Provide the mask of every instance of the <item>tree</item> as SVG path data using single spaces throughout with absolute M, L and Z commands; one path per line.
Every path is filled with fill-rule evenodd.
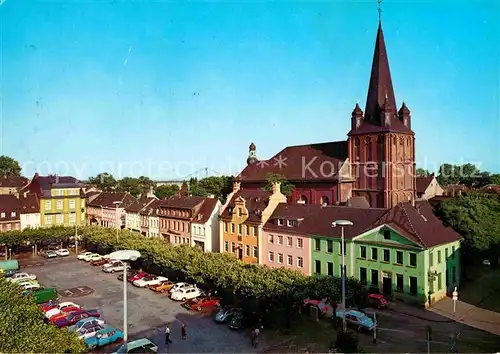
M 440 166 L 439 173 L 437 177 L 438 182 L 443 186 L 454 184 L 464 184 L 471 187 L 477 184 L 480 180 L 488 177 L 489 173 L 485 171 L 480 171 L 475 165 L 468 163 L 461 165 L 456 165 L 445 163 Z
M 233 187 L 234 177 L 232 176 L 213 176 L 204 178 L 196 183 L 208 194 L 212 194 L 221 200 L 221 202 L 225 202 L 227 195 L 232 191 Z
M 155 182 L 150 179 L 149 177 L 141 176 L 138 178 L 138 182 L 140 189 L 140 195 L 141 197 L 145 197 L 152 189 L 155 185 Z
M 496 185 L 500 185 L 500 174 L 493 174 L 491 175 L 490 176 L 489 183 L 492 184 Z
M 416 172 L 416 176 L 419 177 L 426 177 L 431 175 L 431 173 L 426 169 L 421 168 L 417 168 Z
M 117 190 L 123 192 L 127 192 L 137 198 L 141 193 L 143 189 L 139 181 L 139 179 L 130 177 L 125 177 L 118 181 L 118 183 Z
M 209 193 L 200 182 L 197 178 L 191 178 L 188 184 L 189 188 L 189 194 L 193 196 L 206 197 L 207 197 Z
M 286 180 L 285 177 L 279 174 L 273 173 L 271 173 L 267 175 L 266 181 L 266 185 L 263 190 L 272 191 L 272 185 L 275 183 L 280 183 L 280 188 L 282 193 L 288 197 L 290 197 L 295 186 Z
M 16 284 L 0 278 L 0 331 L 2 339 L 0 342 L 0 353 L 60 353 L 69 351 L 72 353 L 82 353 L 86 351 L 84 343 L 78 337 L 77 333 L 59 329 L 53 325 L 48 325 L 43 322 L 43 314 L 41 310 L 35 303 L 31 297 L 22 295 L 22 289 Z
M 154 191 L 155 196 L 159 198 L 159 199 L 163 199 L 171 197 L 175 195 L 179 190 L 179 186 L 175 184 L 170 184 L 172 185 L 161 185 L 155 188 Z
M 89 179 L 89 183 L 94 185 L 99 189 L 103 191 L 108 192 L 115 190 L 117 186 L 117 182 L 115 178 L 114 178 L 112 174 L 105 172 L 106 173 L 101 173 L 94 177 L 90 177 Z
M 10 157 L 1 154 L 0 159 L 0 176 L 20 176 L 21 174 L 21 170 L 22 170 L 20 165 L 19 162 Z

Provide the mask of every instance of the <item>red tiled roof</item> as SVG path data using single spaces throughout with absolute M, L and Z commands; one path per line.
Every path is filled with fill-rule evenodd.
M 318 204 L 297 204 L 279 203 L 272 215 L 266 223 L 263 228 L 265 231 L 276 232 L 300 234 L 309 235 L 312 229 L 318 213 L 320 213 L 322 206 Z M 297 226 L 289 227 L 285 222 L 283 225 L 279 225 L 277 221 L 278 219 L 289 220 L 297 220 Z
M 30 181 L 26 178 L 21 176 L 0 176 L 0 187 L 15 188 L 20 188 L 27 185 Z
M 85 198 L 88 198 L 99 194 L 103 192 L 97 191 L 90 191 L 85 193 Z
M 0 213 L 5 213 L 5 216 L 3 217 L 0 216 L 0 222 L 7 221 L 14 221 L 20 219 L 19 213 L 21 206 L 20 200 L 13 195 L 0 195 Z M 10 215 L 14 211 L 15 216 Z
M 113 202 L 119 201 L 122 203 L 117 206 L 120 208 L 126 208 L 137 201 L 133 196 L 126 192 L 102 192 L 98 197 L 88 204 L 90 206 L 102 207 L 107 208 L 115 208 L 116 206 Z
M 170 198 L 161 200 L 160 207 L 174 208 L 185 209 L 192 209 L 204 201 L 205 197 L 191 196 L 177 196 L 177 195 Z
M 22 214 L 39 213 L 40 211 L 40 205 L 38 197 L 36 194 L 27 194 L 26 196 L 19 199 L 20 203 L 20 213 Z
M 374 223 L 370 228 L 376 227 L 384 224 L 393 227 L 404 236 L 410 240 L 427 248 L 460 240 L 461 236 L 450 227 L 446 227 L 438 217 L 434 214 L 433 209 L 430 203 L 426 201 L 418 201 L 414 206 L 409 202 L 404 202 L 397 205 L 389 210 Z
M 357 197 L 352 197 L 347 200 L 346 205 L 347 207 L 358 208 L 370 208 L 370 205 L 366 198 L 361 196 L 355 196 Z
M 139 212 L 154 201 L 159 199 L 152 197 L 148 197 L 146 198 L 141 198 L 129 206 L 125 208 L 125 211 L 131 213 L 137 213 Z
M 249 213 L 249 215 L 246 221 L 253 223 L 261 223 L 261 213 L 268 206 L 269 197 L 272 193 L 267 191 L 261 190 L 241 190 L 235 193 L 220 217 L 223 219 L 231 219 L 232 217 L 230 210 L 233 210 L 235 206 L 235 202 L 236 198 L 241 197 L 245 200 L 245 205 Z
M 157 216 L 157 212 L 158 208 L 162 206 L 162 202 L 166 201 L 164 200 L 154 199 L 138 212 L 142 215 L 153 216 Z
M 268 175 L 272 173 L 281 175 L 289 181 L 308 181 L 331 180 L 337 173 L 348 155 L 347 141 L 338 141 L 336 142 L 330 142 L 287 147 L 268 160 L 261 161 L 246 166 L 237 178 L 244 183 L 247 181 L 266 181 Z
M 427 189 L 434 178 L 434 175 L 429 175 L 431 176 L 417 176 L 416 179 L 416 192 L 419 194 L 424 194 Z
M 195 223 L 201 224 L 205 224 L 209 219 L 217 205 L 219 199 L 215 198 L 205 198 L 203 204 L 195 217 L 192 222 Z

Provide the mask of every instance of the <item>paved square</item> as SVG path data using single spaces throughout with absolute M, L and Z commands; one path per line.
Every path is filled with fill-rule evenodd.
M 147 289 L 136 288 L 128 282 L 128 331 L 130 339 L 147 337 L 157 343 L 161 352 L 165 352 L 163 331 L 166 324 L 170 324 L 172 342 L 167 351 L 179 353 L 224 353 L 251 353 L 257 351 L 250 346 L 249 330 L 234 332 L 228 329 L 226 325 L 218 325 L 210 318 L 195 312 L 190 312 L 171 300 L 164 294 L 157 294 Z M 75 257 L 44 260 L 44 266 L 28 267 L 24 271 L 36 274 L 41 284 L 46 287 L 53 286 L 66 296 L 60 298 L 65 301 L 72 301 L 89 309 L 97 309 L 107 324 L 119 329 L 123 328 L 123 293 L 122 282 L 117 279 L 117 274 L 107 274 L 102 272 L 100 267 L 93 267 L 84 261 L 77 261 Z M 180 326 L 181 322 L 186 324 L 188 335 L 187 340 L 180 340 Z

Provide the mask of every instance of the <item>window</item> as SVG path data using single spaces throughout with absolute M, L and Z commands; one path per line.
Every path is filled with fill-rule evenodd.
M 341 263 L 340 265 L 339 272 L 341 279 L 343 276 L 343 267 Z
M 442 289 L 442 273 L 438 273 L 437 278 L 437 289 L 438 291 Z
M 333 241 L 331 240 L 327 240 L 327 252 L 329 253 L 333 253 Z
M 404 290 L 404 276 L 401 274 L 396 274 L 396 291 L 399 292 L 403 292 Z
M 57 200 L 56 202 L 56 206 L 57 210 L 62 210 L 63 208 L 63 200 Z
M 274 235 L 272 235 L 270 234 L 268 238 L 268 242 L 271 244 L 275 243 L 274 242 Z
M 452 251 L 451 258 L 454 259 L 455 257 L 455 246 L 452 246 Z
M 435 265 L 432 263 L 434 263 L 433 254 L 431 251 L 429 254 L 429 265 L 431 266 Z
M 378 271 L 376 270 L 371 270 L 371 284 L 374 286 L 378 286 Z
M 228 232 L 228 223 L 226 222 L 224 222 L 224 231 L 227 232 Z
M 384 262 L 390 262 L 390 250 L 388 249 L 384 249 L 383 252 L 383 256 Z
M 446 248 L 445 251 L 445 262 L 448 258 L 449 254 L 448 248 Z
M 439 265 L 441 262 L 441 250 L 438 250 L 437 257 L 437 261 Z
M 258 258 L 258 247 L 254 246 L 253 249 L 253 256 L 254 258 Z
M 277 219 L 277 222 L 279 226 L 283 226 L 284 224 L 284 220 L 282 219 Z
M 241 235 L 242 235 L 243 231 L 242 233 L 243 226 L 244 225 L 240 224 L 238 226 L 238 234 Z
M 274 262 L 274 252 L 269 252 L 269 260 L 270 262 Z
M 417 265 L 417 258 L 415 253 L 410 253 L 409 261 L 409 265 L 413 267 L 416 267 Z
M 63 222 L 63 215 L 61 214 L 57 214 L 56 217 L 56 223 L 58 224 L 62 224 Z
M 367 284 L 367 269 L 363 267 L 360 267 L 360 280 L 361 284 Z
M 53 223 L 53 219 L 52 215 L 45 215 L 44 220 L 45 218 L 44 223 L 47 224 L 51 224 Z
M 288 255 L 287 258 L 287 264 L 290 266 L 294 265 L 293 264 L 293 257 L 292 255 Z
M 303 257 L 298 257 L 297 260 L 297 267 L 299 268 L 303 268 Z
M 410 275 L 409 279 L 410 287 L 409 291 L 411 295 L 417 295 L 417 278 L 415 277 L 411 277 Z
M 403 252 L 401 251 L 396 251 L 396 263 L 399 264 L 403 264 Z
M 302 238 L 298 238 L 297 241 L 297 248 L 303 248 L 303 240 Z
M 344 250 L 344 254 L 346 254 L 346 249 L 345 249 L 346 247 L 345 240 L 344 243 L 343 247 L 345 248 L 342 248 L 342 241 L 340 241 L 339 244 L 339 254 L 342 255 Z
M 76 201 L 74 200 L 69 200 L 69 208 L 71 209 L 75 209 L 76 207 Z
M 292 237 L 287 237 L 287 245 L 288 247 L 292 247 L 293 242 Z
M 225 241 L 224 244 L 224 249 L 227 253 L 229 250 L 229 246 L 228 241 Z
M 1 218 L 5 218 L 6 215 L 5 212 L 2 212 L 0 215 Z
M 360 258 L 365 259 L 366 259 L 366 246 L 360 246 Z
M 253 226 L 253 234 L 254 236 L 258 236 L 258 228 L 257 226 Z
M 237 210 L 237 216 L 240 217 L 241 217 L 242 211 L 241 207 L 240 209 L 239 207 Z
M 245 225 L 246 233 L 247 236 L 251 235 L 250 234 L 250 227 L 247 225 Z
M 51 200 L 45 200 L 44 205 L 45 205 L 44 209 L 47 210 L 51 210 Z
M 76 221 L 76 215 L 75 213 L 71 213 L 70 215 L 69 213 L 69 223 L 70 223 L 74 224 Z
M 390 240 L 391 237 L 390 230 L 384 230 L 383 232 L 383 236 L 385 240 Z
M 282 253 L 278 253 L 278 263 L 281 264 L 283 263 L 283 255 Z
M 328 262 L 327 265 L 328 274 L 329 276 L 333 276 L 334 275 L 333 272 L 334 272 L 333 269 L 334 266 L 332 262 Z
M 234 233 L 235 231 L 235 224 L 233 223 L 231 223 L 231 233 Z
M 283 243 L 283 236 L 278 236 L 277 243 L 278 245 L 282 245 Z
M 247 245 L 245 247 L 245 256 L 249 257 L 250 255 L 250 247 L 251 246 Z
M 233 242 L 231 242 L 231 252 L 234 253 L 235 251 L 235 243 Z
M 315 272 L 316 274 L 320 274 L 321 272 L 321 262 L 319 260 L 315 260 Z
M 371 259 L 376 261 L 378 258 L 378 249 L 376 248 L 372 248 L 371 251 Z
M 16 216 L 16 212 L 11 212 L 11 217 L 15 217 Z
M 315 241 L 315 251 L 320 251 L 321 247 L 320 246 L 320 239 L 314 239 Z

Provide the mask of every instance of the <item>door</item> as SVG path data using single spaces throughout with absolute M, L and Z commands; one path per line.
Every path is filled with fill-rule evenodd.
M 242 247 L 239 247 L 238 250 L 238 257 L 241 261 L 243 257 L 243 251 Z
M 388 297 L 392 296 L 392 274 L 384 272 L 383 279 L 382 290 L 383 288 L 383 294 Z

